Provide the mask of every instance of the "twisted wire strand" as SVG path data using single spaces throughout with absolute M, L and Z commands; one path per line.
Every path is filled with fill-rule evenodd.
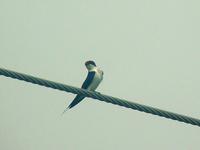
M 143 112 L 144 112 L 174 120 L 175 120 L 189 124 L 195 125 L 200 127 L 200 120 L 198 119 L 183 115 L 167 111 L 156 108 L 149 106 L 144 105 L 133 102 L 128 101 L 124 99 L 121 99 L 106 95 L 96 92 L 90 91 L 75 87 L 47 80 L 39 78 L 29 75 L 24 74 L 9 70 L 1 68 L 0 69 L 0 75 L 17 79 L 32 83 L 51 88 L 67 92 L 70 92 L 74 94 L 81 94 L 87 97 L 88 97 L 102 101 L 109 103 L 110 103 L 128 108 L 129 108 Z

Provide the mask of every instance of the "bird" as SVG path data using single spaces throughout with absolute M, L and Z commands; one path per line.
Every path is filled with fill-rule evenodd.
M 102 70 L 98 67 L 97 67 L 95 62 L 92 60 L 90 60 L 88 61 L 85 62 L 86 69 L 87 67 L 88 72 L 87 76 L 81 87 L 83 89 L 85 89 L 91 91 L 95 91 L 103 79 L 103 74 L 104 74 Z M 85 96 L 83 95 L 78 94 L 65 110 L 64 109 L 63 114 L 68 110 L 75 106 L 85 98 Z

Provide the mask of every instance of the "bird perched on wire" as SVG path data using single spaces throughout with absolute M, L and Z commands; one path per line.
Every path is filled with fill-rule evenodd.
M 88 71 L 88 74 L 84 82 L 83 83 L 81 88 L 84 89 L 92 91 L 95 91 L 98 86 L 103 79 L 103 71 L 99 69 L 96 65 L 94 61 L 90 60 L 85 62 L 85 65 Z M 65 112 L 73 107 L 83 100 L 86 97 L 82 95 L 80 95 L 78 94 L 70 104 L 64 111 L 63 113 L 65 113 Z

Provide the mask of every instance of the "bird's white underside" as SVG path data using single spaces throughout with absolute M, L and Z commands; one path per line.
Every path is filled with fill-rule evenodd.
M 92 91 L 96 90 L 96 89 L 102 80 L 103 78 L 103 71 L 96 67 L 95 67 L 89 71 L 95 71 L 95 75 L 93 81 L 92 82 L 87 89 L 88 90 L 92 90 Z

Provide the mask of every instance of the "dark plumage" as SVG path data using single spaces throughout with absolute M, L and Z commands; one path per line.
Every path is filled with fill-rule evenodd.
M 86 79 L 83 84 L 81 88 L 85 89 L 89 88 L 88 87 L 91 83 L 95 75 L 95 73 L 93 70 L 92 72 L 88 72 L 87 78 Z M 75 106 L 76 105 L 86 97 L 82 95 L 77 95 L 68 107 L 68 109 L 69 109 Z
M 94 65 L 95 66 L 96 66 L 95 62 L 91 60 L 90 60 L 86 62 L 85 63 L 86 66 L 90 64 Z

